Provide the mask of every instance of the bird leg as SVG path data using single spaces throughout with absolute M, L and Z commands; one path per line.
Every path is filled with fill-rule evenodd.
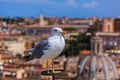
M 52 73 L 56 72 L 54 70 L 54 59 L 52 59 Z
M 47 73 L 51 73 L 49 71 L 49 65 L 48 67 L 49 63 L 48 65 L 48 59 L 47 62 Z

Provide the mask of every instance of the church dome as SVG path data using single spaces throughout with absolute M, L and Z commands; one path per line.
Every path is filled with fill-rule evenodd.
M 79 63 L 78 74 L 77 79 L 80 80 L 78 79 L 83 80 L 116 80 L 117 78 L 117 76 L 116 67 L 114 63 L 108 56 L 103 54 L 102 51 L 103 53 L 102 48 L 102 39 L 99 37 L 93 37 L 91 40 L 91 55 L 87 56 Z

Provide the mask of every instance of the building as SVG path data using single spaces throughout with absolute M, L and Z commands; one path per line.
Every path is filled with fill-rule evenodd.
M 17 80 L 15 79 L 20 80 L 18 79 L 22 80 L 20 79 L 26 79 L 27 77 L 28 80 L 35 79 L 35 80 L 40 78 L 41 74 L 40 75 L 41 71 L 42 69 L 43 71 L 42 65 L 39 63 L 41 62 L 36 60 L 28 62 L 24 62 L 24 63 L 16 57 L 12 55 L 11 56 L 9 52 L 9 54 L 1 53 L 0 54 L 0 80 L 2 76 L 2 79 L 8 80 L 10 77 L 10 79 L 14 79 Z
M 77 25 L 82 26 L 80 25 L 84 26 L 88 26 L 93 25 L 94 22 L 92 20 L 84 19 L 74 19 L 69 21 L 69 25 Z
M 112 18 L 105 18 L 103 22 L 103 25 L 102 32 L 114 32 L 114 19 Z
M 0 46 L 3 46 L 1 47 L 5 46 L 7 49 L 8 50 L 12 52 L 13 54 L 14 55 L 19 54 L 23 55 L 24 51 L 26 50 L 25 45 L 26 41 L 21 37 L 15 37 L 5 36 L 7 37 L 3 36 L 5 37 L 0 37 Z
M 120 45 L 120 33 L 118 27 L 119 29 L 119 19 L 107 18 L 104 19 L 99 22 L 99 26 L 97 27 L 99 27 L 97 32 L 94 34 L 102 38 L 103 40 L 104 49 L 107 50 L 114 49 L 112 48 L 119 47 Z
M 40 15 L 40 26 L 44 26 L 45 24 L 44 17 L 42 13 Z
M 114 28 L 115 26 L 114 31 L 116 32 L 120 32 L 120 18 L 118 18 L 114 20 Z
M 41 27 L 43 26 L 40 27 L 36 26 L 32 26 L 26 27 L 26 31 L 25 34 L 28 35 L 40 35 L 40 36 L 44 34 L 49 34 L 51 30 L 51 28 L 56 27 L 61 27 L 64 31 L 64 27 L 65 28 L 71 27 L 76 29 L 76 31 L 74 31 L 70 34 L 73 34 L 77 32 L 78 33 L 83 33 L 87 31 L 89 27 L 90 29 L 90 26 L 86 25 L 88 26 L 80 25 L 47 25 L 45 26 Z
M 68 57 L 66 65 L 66 71 L 72 72 L 76 72 L 77 71 L 77 67 L 79 59 L 78 55 L 77 57 Z
M 103 39 L 103 41 L 104 49 L 107 50 L 114 49 L 115 47 L 119 47 L 120 45 L 120 33 L 115 33 L 117 32 L 112 33 L 108 33 L 100 32 L 96 32 L 96 36 L 97 35 Z
M 4 69 L 2 77 L 4 79 L 7 77 L 5 76 L 11 75 L 11 77 L 14 76 L 12 77 L 16 77 L 16 79 L 22 79 L 27 77 L 27 74 L 26 74 L 24 69 L 20 68 L 22 69 L 6 69 L 8 68 Z
M 80 80 L 84 80 L 82 79 L 87 80 L 114 80 L 118 79 L 118 75 L 117 73 L 115 64 L 109 57 L 104 54 L 103 55 L 102 39 L 99 37 L 93 37 L 91 40 L 91 55 L 86 56 L 79 64 L 78 71 L 77 79 Z

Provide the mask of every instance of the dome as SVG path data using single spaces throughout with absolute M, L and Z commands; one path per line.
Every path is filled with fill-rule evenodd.
M 99 37 L 93 37 L 91 40 L 91 55 L 86 56 L 79 64 L 78 73 L 78 77 L 77 75 L 78 80 L 80 79 L 81 80 L 81 79 L 84 80 L 116 80 L 117 78 L 117 76 L 116 67 L 114 63 L 108 56 L 103 54 L 102 51 L 103 53 L 102 48 L 102 39 Z
M 91 78 L 95 79 L 96 80 L 100 80 L 98 79 L 103 80 L 115 80 L 117 78 L 117 74 L 115 65 L 114 64 L 110 58 L 104 55 L 92 55 L 88 56 L 82 61 L 80 65 L 80 69 L 78 70 L 79 72 L 78 73 L 78 77 L 81 78 L 86 78 L 86 80 L 90 79 Z

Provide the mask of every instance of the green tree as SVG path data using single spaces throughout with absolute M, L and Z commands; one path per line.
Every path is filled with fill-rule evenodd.
M 86 36 L 85 33 L 81 33 L 78 35 L 72 37 L 76 38 L 71 40 L 66 40 L 66 46 L 63 52 L 64 54 L 65 52 L 66 56 L 74 56 L 78 55 L 80 50 L 84 50 L 85 49 L 90 50 L 90 40 L 91 36 Z
M 78 55 L 81 50 L 86 50 L 84 49 L 89 50 L 91 49 L 91 45 L 90 47 L 91 43 L 91 38 L 94 34 L 95 31 L 97 31 L 98 22 L 94 23 L 96 24 L 91 25 L 87 32 L 83 33 L 79 33 L 79 35 L 71 35 L 70 37 L 74 38 L 71 40 L 66 40 L 66 46 L 63 52 L 63 54 L 66 54 L 66 56 L 74 56 Z M 71 28 L 64 28 L 64 30 L 70 32 L 75 31 L 75 29 L 70 27 Z M 90 35 L 87 34 L 88 32 L 89 34 Z
M 76 28 L 72 27 L 67 27 L 62 30 L 64 30 L 68 32 L 71 32 L 76 31 Z
M 88 34 L 88 32 L 91 33 L 91 35 L 94 35 L 94 32 L 97 31 L 98 21 L 96 22 L 92 25 L 90 27 L 87 31 Z

